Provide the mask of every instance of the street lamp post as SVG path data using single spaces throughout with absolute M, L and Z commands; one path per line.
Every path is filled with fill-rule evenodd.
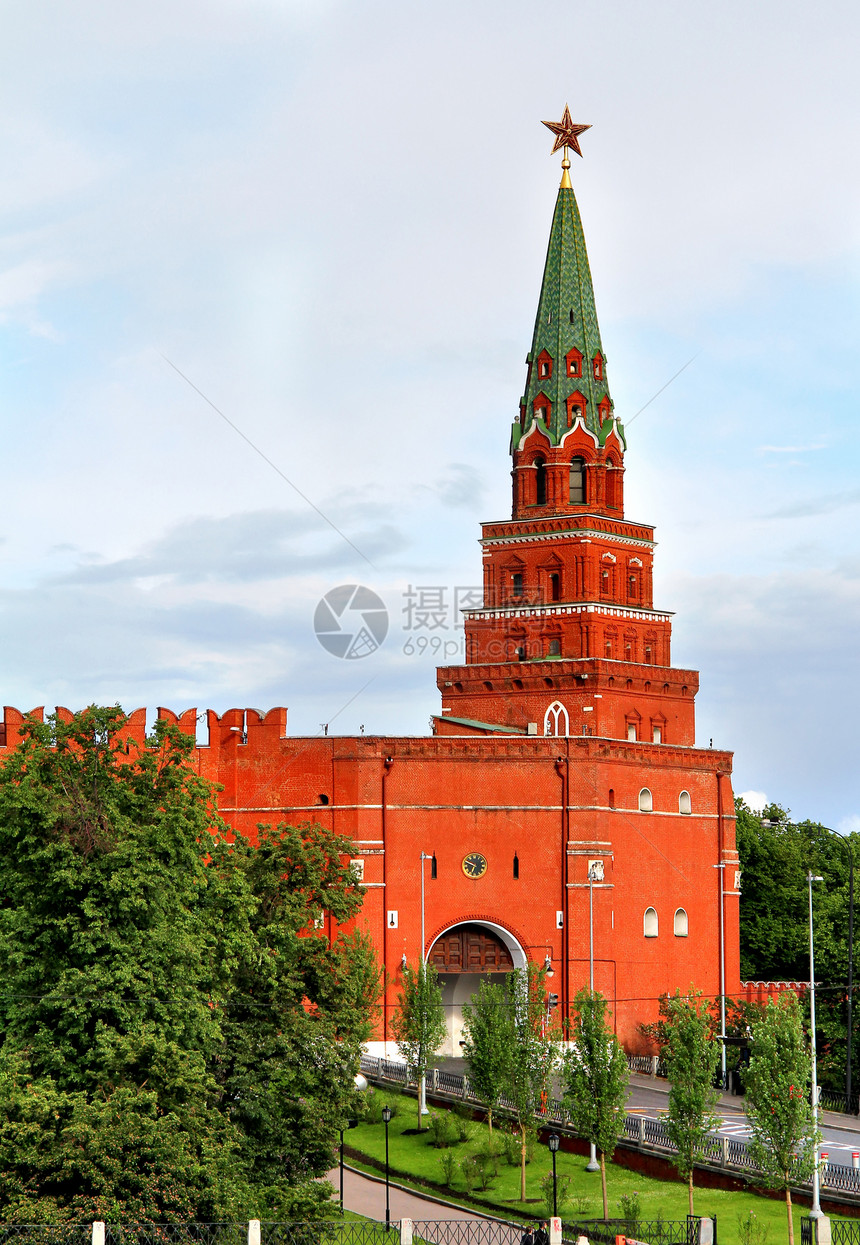
M 344 1132 L 357 1126 L 357 1119 L 346 1120 L 344 1125 L 338 1129 L 340 1135 L 339 1156 L 339 1182 L 340 1202 L 342 1209 L 344 1202 Z M 355 1076 L 353 1081 L 354 1087 L 360 1094 L 368 1089 L 368 1081 L 360 1071 Z
M 553 1193 L 553 1217 L 557 1217 L 557 1191 L 556 1168 L 556 1155 L 560 1146 L 560 1138 L 558 1134 L 553 1133 L 548 1136 L 548 1144 L 552 1157 Z
M 815 1139 L 814 1161 L 812 1189 L 812 1205 L 809 1218 L 817 1219 L 822 1217 L 820 1202 L 820 1182 L 818 1140 L 818 1097 L 816 1041 L 815 992 L 813 917 L 812 894 L 812 882 L 823 882 L 823 877 L 813 875 L 810 870 L 807 875 L 808 887 L 809 921 L 810 1000 L 811 1035 L 812 1097 L 813 1132 Z
M 346 1121 L 343 1126 L 339 1129 L 340 1138 L 339 1153 L 339 1184 L 340 1202 L 342 1209 L 344 1204 L 344 1132 L 357 1127 L 357 1120 L 352 1119 Z
M 725 921 L 724 914 L 725 892 L 725 876 L 726 862 L 721 862 L 712 866 L 719 871 L 719 941 L 720 945 L 719 962 L 720 985 L 721 1055 L 721 1087 L 723 1091 L 727 1091 L 726 1051 L 725 1032 L 726 1006 L 725 977 Z
M 422 971 L 426 970 L 425 933 L 425 870 L 424 865 L 427 860 L 431 860 L 431 878 L 436 878 L 436 862 L 435 853 L 429 854 L 422 851 L 420 858 L 421 864 L 421 943 L 420 950 Z M 422 1074 L 419 1087 L 419 1115 L 430 1114 L 426 1105 L 426 1075 Z
M 603 881 L 603 861 L 591 861 L 588 868 L 589 898 L 589 992 L 594 994 L 594 939 L 593 916 L 593 888 L 594 882 Z M 596 1172 L 600 1170 L 596 1155 L 596 1143 L 590 1142 L 589 1161 L 585 1168 L 586 1172 Z
M 382 1117 L 385 1127 L 385 1184 L 386 1192 L 385 1219 L 386 1231 L 390 1230 L 390 1195 L 389 1172 L 389 1124 L 392 1117 L 392 1111 L 387 1105 L 382 1108 Z

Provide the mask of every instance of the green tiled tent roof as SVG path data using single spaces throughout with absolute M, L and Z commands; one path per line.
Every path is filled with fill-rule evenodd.
M 564 187 L 559 190 L 552 225 L 529 361 L 531 365 L 525 399 L 527 431 L 533 417 L 535 398 L 543 392 L 552 404 L 550 430 L 554 443 L 567 431 L 566 397 L 579 390 L 586 398 L 586 422 L 589 429 L 600 436 L 598 405 L 609 393 L 591 276 L 580 214 L 573 190 Z M 581 378 L 567 376 L 566 356 L 574 346 L 583 356 Z M 545 350 L 553 360 L 551 379 L 539 377 L 538 359 Z M 598 352 L 603 358 L 603 379 L 594 380 L 592 362 Z

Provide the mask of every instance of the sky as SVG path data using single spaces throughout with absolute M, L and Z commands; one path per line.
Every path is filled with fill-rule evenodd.
M 542 121 L 570 112 L 591 125 L 571 172 L 584 223 L 613 400 L 627 431 L 626 515 L 656 525 L 655 605 L 675 611 L 673 663 L 701 671 L 696 742 L 734 750 L 734 788 L 844 831 L 860 828 L 857 706 L 860 599 L 859 291 L 860 287 L 859 9 L 856 3 L 730 0 L 715 7 L 674 0 L 400 2 L 328 0 L 76 0 L 76 4 L 0 0 L 0 408 L 5 450 L 0 463 L 0 694 L 17 709 L 119 702 L 126 710 L 289 706 L 289 733 L 424 733 L 439 704 L 434 668 L 463 654 L 457 604 L 480 579 L 479 521 L 510 515 L 509 430 L 518 408 L 560 168 Z M 385 641 L 361 657 L 336 656 L 314 634 L 320 598 L 346 584 L 379 595 L 389 616 Z

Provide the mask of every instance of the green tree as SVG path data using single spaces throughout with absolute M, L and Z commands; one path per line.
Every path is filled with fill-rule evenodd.
M 435 966 L 422 963 L 417 970 L 408 965 L 402 969 L 402 986 L 392 1021 L 392 1030 L 412 1075 L 420 1082 L 425 1076 L 430 1063 L 446 1039 L 446 1028 L 441 991 Z M 418 1129 L 422 1126 L 423 1095 L 418 1093 Z
M 478 994 L 472 996 L 472 1002 L 463 1007 L 465 1042 L 463 1052 L 468 1064 L 468 1075 L 470 1087 L 487 1109 L 489 1132 L 492 1138 L 493 1112 L 497 1107 L 508 1077 L 507 1067 L 513 1047 L 511 1017 L 502 985 L 483 979 Z
M 781 996 L 777 1002 L 770 1001 L 762 1018 L 752 1029 L 750 1062 L 745 1074 L 746 1110 L 753 1130 L 748 1146 L 752 1157 L 762 1172 L 763 1183 L 770 1189 L 785 1191 L 789 1245 L 794 1243 L 791 1197 L 791 1187 L 809 1179 L 814 1167 L 816 1146 L 821 1136 L 814 1132 L 810 1096 L 811 1056 L 803 1030 L 801 1008 L 794 993 Z
M 707 1136 L 720 1124 L 714 1112 L 719 1095 L 713 1083 L 720 1056 L 719 1041 L 715 1040 L 708 1008 L 701 1000 L 701 993 L 692 991 L 686 997 L 677 992 L 669 1001 L 663 1052 L 670 1089 L 665 1122 L 670 1139 L 678 1150 L 674 1162 L 679 1174 L 688 1183 L 689 1215 L 694 1215 L 693 1177 L 695 1160 L 702 1155 Z
M 823 987 L 817 1005 L 818 1072 L 821 1084 L 840 1092 L 845 1089 L 845 1054 L 848 1040 L 847 1007 L 849 848 L 860 862 L 860 835 L 841 836 L 814 821 L 792 822 L 789 810 L 772 803 L 758 815 L 737 799 L 737 842 L 742 872 L 740 912 L 741 974 L 745 980 L 787 979 L 804 981 L 808 979 L 807 870 L 823 876 L 825 885 L 815 890 L 816 973 Z M 856 1066 L 860 1066 L 860 1033 L 852 1034 L 852 1055 Z M 808 1001 L 803 1001 L 804 1014 L 808 1016 Z
M 563 1072 L 565 1089 L 564 1099 L 576 1131 L 594 1145 L 599 1155 L 604 1219 L 609 1218 L 606 1178 L 606 1158 L 611 1159 L 624 1126 L 628 1088 L 628 1070 L 626 1056 L 610 1025 L 607 1002 L 601 993 L 582 988 L 575 997 L 570 1049 L 566 1053 Z
M 0 1215 L 25 1221 L 79 1218 L 218 1218 L 300 1206 L 307 1214 L 318 1212 L 327 1194 L 315 1179 L 329 1167 L 336 1136 L 331 1116 L 353 1098 L 352 1080 L 374 1000 L 373 970 L 361 938 L 315 938 L 308 898 L 348 916 L 358 912 L 362 893 L 342 859 L 351 846 L 318 829 L 263 831 L 261 852 L 231 835 L 216 814 L 214 789 L 189 764 L 194 741 L 162 722 L 144 747 L 132 741 L 121 710 L 92 708 L 72 717 L 27 722 L 22 742 L 0 768 L 0 969 L 5 987 L 0 1005 Z M 267 1061 L 275 1033 L 297 1082 L 276 1087 L 283 1124 L 272 1129 L 253 1113 L 275 1097 Z M 354 962 L 359 974 L 347 1007 L 336 982 Z
M 526 969 L 515 969 L 507 974 L 505 984 L 510 1035 L 510 1054 L 505 1066 L 504 1093 L 510 1100 L 512 1113 L 520 1135 L 520 1201 L 526 1201 L 526 1168 L 529 1133 L 534 1127 L 534 1117 L 543 1097 L 548 1091 L 553 1072 L 557 1065 L 560 1033 L 554 1016 L 547 1004 L 545 987 L 546 971 L 530 963 Z

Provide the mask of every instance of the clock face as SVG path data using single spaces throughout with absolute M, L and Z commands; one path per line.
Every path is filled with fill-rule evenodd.
M 462 868 L 465 875 L 470 878 L 477 879 L 483 876 L 487 870 L 488 864 L 487 860 L 481 853 L 475 852 L 471 852 L 462 860 Z

